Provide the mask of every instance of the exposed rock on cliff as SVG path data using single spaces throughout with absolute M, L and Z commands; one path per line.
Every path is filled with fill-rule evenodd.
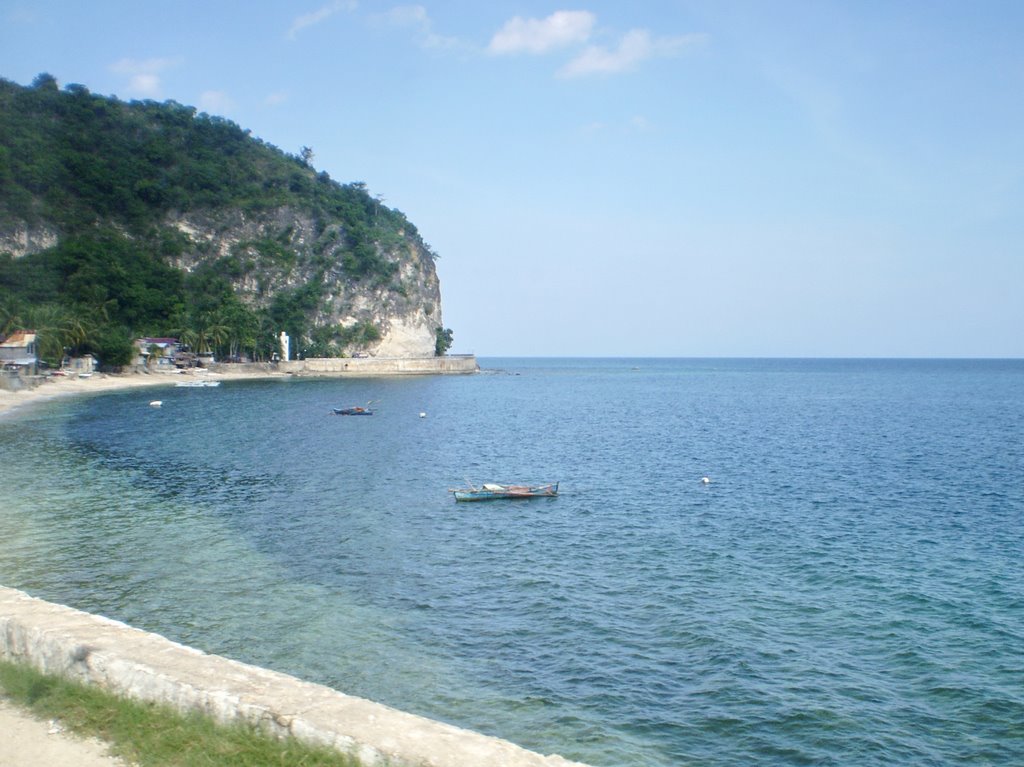
M 0 253 L 9 252 L 16 258 L 47 249 L 56 246 L 59 240 L 59 232 L 45 225 L 30 226 L 25 221 L 10 221 L 0 232 Z
M 435 354 L 436 328 L 443 326 L 439 283 L 433 258 L 418 236 L 411 236 L 399 228 L 390 249 L 378 244 L 374 249 L 382 271 L 368 279 L 353 279 L 347 269 L 348 242 L 344 225 L 336 222 L 325 225 L 307 211 L 286 206 L 253 214 L 237 210 L 172 215 L 166 220 L 183 238 L 181 251 L 170 262 L 188 274 L 212 266 L 229 279 L 236 294 L 250 307 L 270 311 L 277 297 L 304 290 L 321 294 L 309 317 L 313 328 L 336 329 L 342 338 L 352 338 L 344 350 L 350 353 L 362 349 L 375 356 L 429 356 Z M 357 331 L 368 328 L 378 331 L 367 338 Z

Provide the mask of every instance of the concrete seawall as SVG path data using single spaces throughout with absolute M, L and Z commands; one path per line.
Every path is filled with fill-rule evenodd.
M 31 597 L 21 591 L 0 587 L 0 658 L 96 686 L 133 699 L 169 705 L 183 712 L 199 711 L 221 722 L 250 722 L 277 736 L 289 735 L 306 742 L 328 745 L 359 757 L 364 764 L 403 767 L 586 767 L 556 755 L 543 756 L 502 740 L 410 714 L 285 675 L 197 650 L 109 619 Z
M 476 373 L 480 370 L 474 355 L 453 355 L 444 357 L 362 358 L 314 358 L 276 363 L 277 371 L 299 375 L 331 375 L 373 376 L 386 375 L 443 375 Z

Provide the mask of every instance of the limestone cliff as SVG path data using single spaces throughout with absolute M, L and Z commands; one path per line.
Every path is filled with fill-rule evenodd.
M 443 327 L 440 291 L 433 253 L 404 213 L 386 206 L 360 182 L 341 184 L 311 166 L 311 149 L 292 156 L 260 140 L 233 123 L 174 102 L 125 102 L 93 94 L 78 84 L 60 90 L 52 77 L 41 74 L 29 88 L 0 79 L 0 310 L 0 331 L 15 322 L 78 327 L 87 337 L 53 331 L 53 348 L 72 347 L 120 362 L 131 336 L 187 336 L 194 349 L 266 360 L 276 348 L 276 335 L 283 330 L 293 339 L 294 355 L 333 356 L 361 353 L 383 356 L 433 356 Z
M 227 274 L 235 291 L 245 304 L 256 309 L 270 309 L 276 297 L 286 291 L 317 290 L 321 296 L 309 316 L 311 328 L 340 329 L 343 336 L 354 328 L 371 327 L 380 333 L 379 340 L 356 339 L 344 346 L 345 353 L 364 351 L 374 356 L 429 356 L 435 353 L 436 329 L 443 326 L 440 287 L 432 255 L 419 238 L 399 228 L 391 248 L 377 245 L 377 256 L 390 274 L 386 279 L 353 280 L 345 269 L 347 246 L 344 224 L 319 222 L 308 212 L 287 206 L 249 215 L 237 209 L 212 212 L 193 212 L 168 216 L 167 223 L 183 236 L 184 247 L 170 262 L 187 273 L 218 263 Z

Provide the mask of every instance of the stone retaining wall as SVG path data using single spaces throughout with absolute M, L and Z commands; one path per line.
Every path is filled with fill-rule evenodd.
M 407 375 L 462 374 L 476 373 L 480 370 L 474 355 L 454 355 L 441 357 L 365 358 L 314 358 L 277 363 L 277 370 L 298 375 Z
M 502 740 L 416 716 L 282 674 L 206 653 L 112 620 L 40 600 L 13 589 L 0 587 L 0 657 L 108 690 L 138 700 L 166 704 L 184 712 L 198 711 L 226 723 L 241 721 L 252 723 L 277 736 L 291 735 L 305 742 L 329 745 L 359 757 L 365 765 L 386 765 L 401 767 L 586 767 L 556 755 L 543 756 Z

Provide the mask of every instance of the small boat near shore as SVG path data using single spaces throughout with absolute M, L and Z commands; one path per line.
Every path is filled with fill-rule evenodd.
M 346 408 L 332 408 L 334 415 L 373 415 L 373 411 L 367 407 L 348 407 Z
M 523 499 L 543 497 L 556 497 L 558 493 L 559 482 L 549 484 L 532 486 L 522 485 L 507 485 L 491 483 L 486 483 L 478 488 L 471 485 L 466 489 L 451 489 L 457 502 L 503 499 Z
M 221 381 L 205 380 L 197 380 L 193 381 L 180 381 L 175 384 L 176 387 L 185 388 L 199 388 L 216 387 L 220 385 Z

